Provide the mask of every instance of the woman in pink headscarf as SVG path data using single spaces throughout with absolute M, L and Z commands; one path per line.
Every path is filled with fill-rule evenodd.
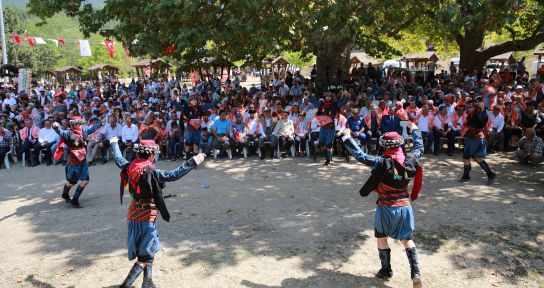
M 409 120 L 409 118 L 407 113 L 404 109 L 403 107 L 403 103 L 401 101 L 397 101 L 395 104 L 395 110 L 396 116 L 397 116 L 402 120 Z

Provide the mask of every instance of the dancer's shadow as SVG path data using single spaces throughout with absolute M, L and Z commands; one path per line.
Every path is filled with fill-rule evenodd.
M 28 275 L 25 279 L 24 281 L 30 283 L 33 287 L 48 288 L 55 288 L 54 286 L 48 283 L 36 279 L 34 275 Z M 69 286 L 65 288 L 75 288 L 75 286 Z
M 324 269 L 315 269 L 316 275 L 301 279 L 297 278 L 290 278 L 283 280 L 280 286 L 270 286 L 256 283 L 246 280 L 242 280 L 241 284 L 243 287 L 254 288 L 284 288 L 307 287 L 317 288 L 340 287 L 346 288 L 374 287 L 386 288 L 391 286 L 386 285 L 383 280 L 375 278 L 355 275 Z

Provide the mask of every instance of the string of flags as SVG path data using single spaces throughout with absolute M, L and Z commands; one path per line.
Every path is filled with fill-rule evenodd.
M 23 45 L 26 40 L 30 46 L 34 47 L 37 45 L 42 45 L 47 44 L 46 40 L 42 37 L 25 36 L 14 34 L 12 37 L 16 44 Z M 92 56 L 91 48 L 90 47 L 91 43 L 87 40 L 76 40 L 75 44 L 80 46 L 80 55 L 86 57 Z M 115 50 L 113 41 L 107 39 L 98 45 L 105 45 L 108 51 L 110 58 L 114 58 L 114 52 Z M 59 47 L 59 44 L 64 45 L 69 41 L 61 38 L 55 39 L 47 39 L 56 45 L 56 47 Z M 130 53 L 128 48 L 124 48 L 126 56 L 130 58 Z
M 72 41 L 60 38 L 55 39 L 46 39 L 50 41 L 55 44 L 58 49 L 59 44 L 64 45 L 69 42 L 73 42 L 80 47 L 80 55 L 84 57 L 88 57 L 92 56 L 92 52 L 90 47 L 91 43 L 87 40 L 70 40 Z M 47 44 L 46 40 L 42 37 L 36 37 L 13 34 L 12 37 L 15 43 L 23 45 L 26 40 L 30 46 L 35 47 L 38 43 L 38 45 L 42 45 Z M 106 39 L 102 43 L 94 44 L 92 45 L 105 45 L 108 51 L 110 58 L 114 59 L 114 51 L 115 53 L 114 43 L 112 40 Z M 175 52 L 175 48 L 174 44 L 170 44 L 163 52 L 163 55 L 167 55 Z M 130 52 L 128 48 L 124 47 L 123 48 L 127 57 L 130 57 Z M 132 43 L 135 45 L 139 44 L 139 40 L 135 39 Z

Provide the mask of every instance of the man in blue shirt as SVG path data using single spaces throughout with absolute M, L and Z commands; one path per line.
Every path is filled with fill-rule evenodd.
M 352 115 L 347 118 L 347 127 L 351 130 L 351 134 L 354 138 L 359 140 L 361 146 L 363 146 L 366 142 L 368 137 L 366 133 L 368 129 L 363 117 L 359 116 L 359 111 L 357 108 L 353 108 L 352 111 Z
M 226 119 L 226 111 L 220 109 L 219 114 L 219 119 L 214 121 L 214 126 L 213 124 L 212 132 L 214 137 L 213 144 L 214 149 L 220 149 L 220 152 L 224 152 L 223 150 L 228 148 L 230 144 L 229 143 L 229 137 L 228 137 L 230 130 L 231 125 L 230 121 Z

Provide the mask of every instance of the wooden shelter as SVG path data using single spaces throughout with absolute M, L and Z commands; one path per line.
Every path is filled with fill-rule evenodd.
M 151 76 L 156 76 L 164 78 L 169 76 L 170 72 L 169 70 L 171 65 L 159 58 L 157 59 L 144 59 L 131 66 L 135 68 L 138 77 Z
M 214 76 L 220 73 L 221 77 L 221 82 L 224 84 L 230 75 L 231 69 L 235 65 L 231 62 L 220 56 L 218 57 L 204 57 L 201 61 L 208 77 L 211 76 L 210 73 L 213 73 Z M 201 71 L 201 76 L 204 76 L 202 70 Z M 220 72 L 217 71 L 220 69 Z
M 17 77 L 19 72 L 19 68 L 16 66 L 12 64 L 4 64 L 0 65 L 0 77 L 8 77 L 12 78 Z
M 350 55 L 350 69 L 356 68 L 361 65 L 365 65 L 366 64 L 371 63 L 374 65 L 378 65 L 382 62 L 362 51 L 352 51 Z
M 290 63 L 284 57 L 280 56 L 279 56 L 275 58 L 268 57 L 262 60 L 262 62 L 264 70 L 264 79 L 267 83 L 270 79 L 270 74 L 274 75 L 274 73 L 277 73 L 278 77 L 280 77 L 280 79 L 285 79 L 287 74 L 288 66 Z M 269 74 L 269 70 L 271 71 Z
M 57 81 L 62 84 L 66 84 L 66 82 L 70 80 L 72 81 L 76 81 L 81 79 L 81 76 L 83 72 L 80 68 L 72 66 L 65 66 L 54 70 L 56 77 Z
M 110 64 L 96 64 L 86 69 L 90 71 L 92 79 L 97 80 L 101 80 L 104 76 L 108 76 L 113 79 L 117 78 L 116 77 L 116 73 L 118 73 L 119 69 L 119 68 Z
M 406 66 L 408 69 L 412 68 L 419 69 L 423 69 L 427 66 L 429 62 L 437 62 L 439 59 L 435 52 L 433 51 L 427 51 L 429 52 L 422 53 L 408 54 L 403 56 L 400 61 L 405 62 L 406 62 Z M 409 64 L 413 63 L 413 65 Z
M 506 52 L 508 53 L 501 54 L 493 57 L 489 59 L 490 64 L 491 63 L 495 63 L 506 64 L 510 63 L 515 60 L 513 56 L 512 52 Z

